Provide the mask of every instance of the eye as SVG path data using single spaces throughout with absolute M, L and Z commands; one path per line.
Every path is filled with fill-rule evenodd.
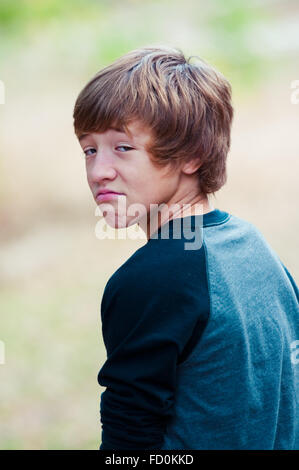
M 125 145 L 122 145 L 118 146 L 115 148 L 121 152 L 126 152 L 133 149 L 132 148 L 132 147 Z M 122 150 L 119 150 L 120 149 Z
M 90 148 L 88 149 L 87 149 L 83 151 L 83 155 L 87 157 L 88 156 L 92 155 L 94 153 L 91 151 L 95 151 L 96 153 L 96 149 L 94 148 Z M 92 152 L 93 153 L 88 153 L 88 152 Z

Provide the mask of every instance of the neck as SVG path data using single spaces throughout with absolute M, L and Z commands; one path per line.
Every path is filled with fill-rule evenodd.
M 197 197 L 199 198 L 191 203 L 177 203 L 169 206 L 166 204 L 162 205 L 162 209 L 157 211 L 152 212 L 147 214 L 147 221 L 141 222 L 143 221 L 137 222 L 141 228 L 146 234 L 148 240 L 154 232 L 163 225 L 169 221 L 173 219 L 180 218 L 193 215 L 202 215 L 206 213 L 210 212 L 215 209 L 207 197 Z

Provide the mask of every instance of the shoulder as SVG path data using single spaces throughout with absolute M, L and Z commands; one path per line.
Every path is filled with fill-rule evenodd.
M 169 244 L 165 244 L 163 250 L 160 243 L 154 251 L 147 244 L 138 250 L 111 276 L 105 288 L 101 305 L 102 330 L 106 346 L 110 353 L 121 342 L 124 337 L 129 337 L 136 328 L 142 328 L 143 332 L 152 331 L 156 334 L 174 338 L 189 338 L 197 323 L 206 322 L 209 314 L 210 303 L 203 248 L 190 255 L 190 251 L 182 252 L 178 244 L 166 249 Z
M 181 243 L 165 243 L 159 240 L 163 243 L 146 244 L 135 252 L 126 262 L 121 265 L 109 279 L 104 290 L 101 306 L 102 318 L 111 314 L 107 312 L 113 310 L 117 316 L 126 311 L 129 316 L 137 312 L 144 311 L 155 305 L 159 305 L 159 310 L 179 310 L 179 306 L 185 309 L 189 307 L 194 311 L 198 311 L 201 301 L 206 305 L 208 301 L 208 284 L 206 270 L 205 251 L 203 247 L 195 252 L 181 250 Z M 178 242 L 178 240 L 172 240 L 172 242 Z
M 206 270 L 205 263 L 205 251 L 203 245 L 199 250 L 193 251 L 184 250 L 183 245 L 180 240 L 158 240 L 157 242 L 147 243 L 130 256 L 112 275 L 109 279 L 106 286 L 108 288 L 116 287 L 125 289 L 128 288 L 135 290 L 140 289 L 152 291 L 162 286 L 170 290 L 174 290 L 188 282 L 192 282 L 192 278 L 204 275 Z

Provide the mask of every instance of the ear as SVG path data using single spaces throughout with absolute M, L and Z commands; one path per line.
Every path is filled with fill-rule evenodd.
M 194 159 L 186 163 L 182 166 L 182 171 L 186 174 L 192 174 L 198 170 L 202 164 L 198 159 Z

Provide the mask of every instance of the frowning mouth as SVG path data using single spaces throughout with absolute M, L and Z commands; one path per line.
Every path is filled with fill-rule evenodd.
M 96 200 L 97 202 L 101 202 L 112 199 L 115 199 L 120 196 L 124 195 L 124 193 L 119 193 L 111 191 L 99 191 L 96 196 Z

